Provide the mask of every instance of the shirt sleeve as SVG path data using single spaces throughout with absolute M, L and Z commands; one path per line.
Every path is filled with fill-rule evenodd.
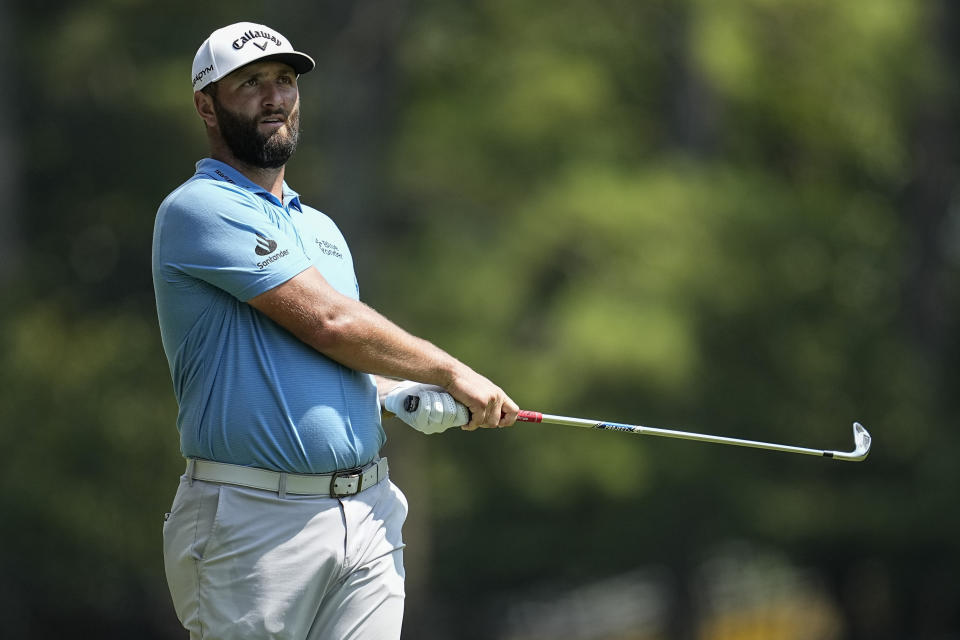
M 291 225 L 273 217 L 250 195 L 214 185 L 200 189 L 186 190 L 167 203 L 163 228 L 163 261 L 167 267 L 204 281 L 227 292 L 242 301 L 246 301 L 288 280 L 311 266 L 311 261 L 302 248 Z

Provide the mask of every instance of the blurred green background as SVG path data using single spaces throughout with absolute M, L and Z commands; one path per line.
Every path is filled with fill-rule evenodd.
M 949 0 L 479 0 L 238 2 L 40 1 L 0 4 L 0 57 L 7 74 L 0 109 L 2 347 L 0 351 L 0 614 L 4 638 L 182 638 L 163 580 L 159 530 L 181 470 L 173 393 L 156 323 L 150 272 L 150 241 L 156 207 L 206 153 L 202 125 L 193 111 L 189 79 L 193 53 L 212 29 L 237 20 L 265 21 L 317 59 L 317 71 L 301 78 L 303 140 L 286 176 L 307 202 L 333 216 L 352 244 L 364 300 L 416 334 L 427 337 L 495 380 L 525 409 L 835 449 L 851 448 L 850 423 L 860 419 L 875 436 L 872 456 L 861 464 L 542 425 L 425 437 L 396 422 L 387 423 L 392 473 L 412 502 L 407 535 L 408 601 L 404 638 L 490 640 L 960 639 L 960 534 L 957 409 L 960 140 L 960 6 Z

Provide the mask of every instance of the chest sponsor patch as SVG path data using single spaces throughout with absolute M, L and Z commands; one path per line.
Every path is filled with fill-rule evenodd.
M 315 241 L 321 252 L 326 255 L 335 257 L 339 259 L 343 259 L 343 255 L 340 249 L 334 244 L 328 241 L 317 238 Z

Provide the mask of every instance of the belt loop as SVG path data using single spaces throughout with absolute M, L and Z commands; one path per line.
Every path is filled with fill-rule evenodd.
M 195 462 L 196 462 L 194 458 L 189 458 L 187 462 L 187 466 L 186 473 L 188 479 L 188 483 L 192 488 L 194 479 L 195 469 Z
M 284 472 L 280 472 L 279 483 L 278 495 L 280 499 L 285 499 L 287 494 L 287 478 L 288 474 Z

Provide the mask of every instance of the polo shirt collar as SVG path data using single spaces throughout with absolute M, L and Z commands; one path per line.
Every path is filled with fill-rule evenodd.
M 282 206 L 284 202 L 290 207 L 302 212 L 299 194 L 290 188 L 284 180 L 282 185 L 283 203 L 277 201 L 275 196 L 259 185 L 253 182 L 233 167 L 223 162 L 210 158 L 204 158 L 196 164 L 196 173 L 205 175 L 213 179 L 227 182 L 247 190 L 273 203 Z

